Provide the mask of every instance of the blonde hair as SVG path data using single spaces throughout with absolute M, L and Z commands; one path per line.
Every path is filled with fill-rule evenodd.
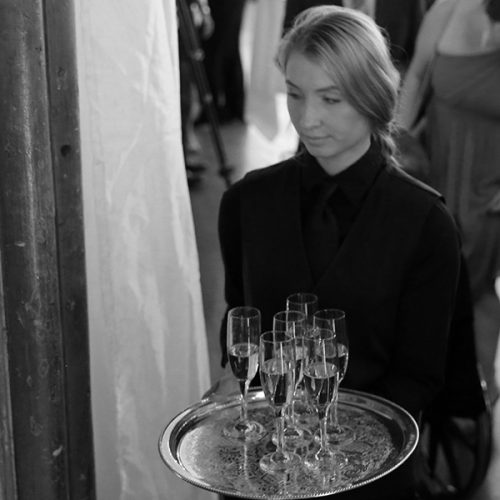
M 336 6 L 321 6 L 308 9 L 297 16 L 292 26 L 281 40 L 275 62 L 284 74 L 290 55 L 294 52 L 298 52 L 318 63 L 336 83 L 345 99 L 361 114 L 366 117 L 372 128 L 373 138 L 378 142 L 387 161 L 397 165 L 396 146 L 392 135 L 395 129 L 394 117 L 400 78 L 399 73 L 392 62 L 387 42 L 381 30 L 370 17 L 358 11 Z

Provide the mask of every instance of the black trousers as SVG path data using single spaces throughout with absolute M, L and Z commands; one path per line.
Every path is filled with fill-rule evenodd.
M 228 114 L 230 118 L 243 119 L 245 95 L 243 75 L 239 43 L 245 0 L 208 0 L 214 22 L 214 31 L 211 37 L 203 42 L 203 46 L 205 54 L 205 64 L 207 76 L 215 102 L 221 118 L 225 118 L 222 113 Z

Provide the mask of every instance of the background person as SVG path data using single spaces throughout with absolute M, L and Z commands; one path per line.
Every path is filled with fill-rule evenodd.
M 195 130 L 195 121 L 201 110 L 201 105 L 195 75 L 192 66 L 192 59 L 191 48 L 184 43 L 184 36 L 190 32 L 187 26 L 182 26 L 178 23 L 181 29 L 186 29 L 185 33 L 179 33 L 179 59 L 181 115 L 182 143 L 188 184 L 191 188 L 202 180 L 202 174 L 206 167 L 203 158 L 203 153 L 201 145 Z M 191 17 L 191 21 L 196 33 L 197 41 L 190 41 L 199 45 L 201 41 L 212 36 L 214 24 L 207 0 L 177 0 L 177 5 L 179 1 L 186 2 Z
M 430 162 L 430 167 L 427 176 L 428 182 L 442 193 L 460 228 L 463 242 L 463 249 L 469 271 L 473 298 L 478 355 L 489 389 L 490 399 L 494 401 L 498 398 L 494 367 L 500 324 L 500 304 L 494 288 L 500 269 L 500 20 L 500 0 L 439 0 L 428 12 L 418 37 L 417 49 L 403 84 L 398 118 L 402 127 L 411 130 L 421 107 L 421 97 L 429 80 L 431 98 L 425 110 L 425 134 L 424 139 Z
M 207 0 L 214 22 L 214 30 L 212 36 L 204 40 L 205 64 L 207 75 L 220 123 L 235 120 L 244 121 L 245 101 L 245 89 L 240 49 L 240 36 L 245 4 L 245 0 Z M 202 115 L 198 121 L 206 121 L 206 116 Z
M 416 36 L 427 7 L 425 0 L 287 0 L 286 5 L 283 25 L 285 30 L 291 26 L 295 17 L 304 10 L 311 7 L 326 4 L 358 9 L 373 18 L 378 25 L 384 29 L 389 38 L 391 54 L 395 63 L 400 71 L 405 71 L 413 55 Z

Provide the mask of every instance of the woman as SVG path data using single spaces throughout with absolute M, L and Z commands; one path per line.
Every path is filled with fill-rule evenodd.
M 263 328 L 270 329 L 273 313 L 284 308 L 286 296 L 299 290 L 318 294 L 321 308 L 336 307 L 346 310 L 350 337 L 350 362 L 343 386 L 381 395 L 404 407 L 417 418 L 443 384 L 447 337 L 459 267 L 459 249 L 456 228 L 438 193 L 402 172 L 397 166 L 392 130 L 399 79 L 391 60 L 385 39 L 373 21 L 361 12 L 334 6 L 324 6 L 305 10 L 282 40 L 276 60 L 286 79 L 289 114 L 305 148 L 303 153 L 272 166 L 251 172 L 226 191 L 221 202 L 219 218 L 220 243 L 225 267 L 225 290 L 228 307 L 244 304 L 256 306 L 262 311 Z M 352 490 L 345 498 L 413 498 L 414 487 L 411 466 L 407 465 L 369 487 Z M 222 327 L 221 343 L 225 365 L 225 331 Z M 333 191 L 322 207 L 316 203 Z
M 495 380 L 494 366 L 500 325 L 500 302 L 495 293 L 495 282 L 500 272 L 500 25 L 500 0 L 439 0 L 428 12 L 417 39 L 417 49 L 404 82 L 399 109 L 399 120 L 402 126 L 410 130 L 419 111 L 418 96 L 427 79 L 431 83 L 432 97 L 425 111 L 426 125 L 425 140 L 430 162 L 430 169 L 427 175 L 428 182 L 442 193 L 462 233 L 463 249 L 469 271 L 473 295 L 478 356 L 484 371 L 491 399 L 496 400 L 498 393 Z

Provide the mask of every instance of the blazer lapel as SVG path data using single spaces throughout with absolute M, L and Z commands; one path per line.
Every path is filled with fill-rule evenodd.
M 371 244 L 376 241 L 377 235 L 373 233 L 377 229 L 373 227 L 374 214 L 373 211 L 379 188 L 385 181 L 386 177 L 386 173 L 383 169 L 371 187 L 367 196 L 364 201 L 358 214 L 340 247 L 322 276 L 316 284 L 315 289 L 318 290 L 323 288 L 326 283 L 328 288 L 330 288 L 329 282 L 335 282 L 336 278 L 337 270 L 346 266 L 350 266 L 353 260 L 352 255 L 356 252 L 356 262 L 366 262 L 374 250 Z
M 285 308 L 286 297 L 294 292 L 311 291 L 312 283 L 302 238 L 300 200 L 299 166 L 296 160 L 292 159 L 274 168 L 264 171 L 248 191 L 243 191 L 241 196 L 242 204 L 241 211 L 243 232 L 241 244 L 243 249 L 243 270 L 249 288 L 245 290 L 245 300 L 263 309 L 262 321 L 263 327 L 268 328 L 272 326 L 272 314 Z M 272 275 L 272 282 L 268 281 Z
M 275 196 L 276 206 L 276 214 L 275 235 L 283 251 L 283 257 L 280 264 L 282 268 L 282 276 L 287 276 L 291 287 L 294 287 L 296 292 L 303 290 L 309 290 L 313 284 L 312 276 L 310 270 L 303 237 L 301 213 L 301 194 L 299 174 L 299 165 L 295 162 L 292 168 L 288 168 L 284 177 L 284 181 L 280 187 L 282 194 Z

